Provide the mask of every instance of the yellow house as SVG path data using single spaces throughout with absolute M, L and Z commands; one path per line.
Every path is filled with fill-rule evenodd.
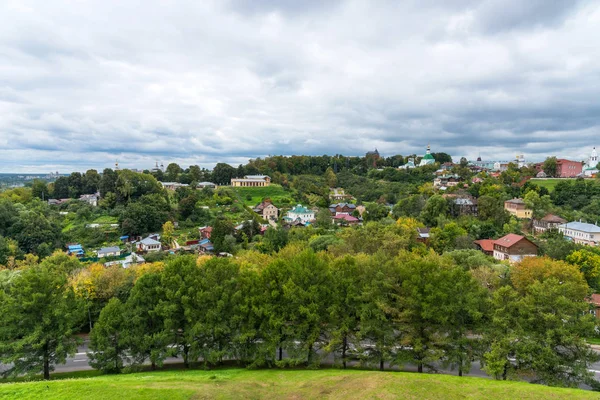
M 522 199 L 516 198 L 511 200 L 505 201 L 504 205 L 504 209 L 514 216 L 518 218 L 532 218 L 532 210 L 527 208 L 526 207 L 525 203 Z

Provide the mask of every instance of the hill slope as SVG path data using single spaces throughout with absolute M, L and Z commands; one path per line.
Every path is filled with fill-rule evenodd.
M 598 398 L 598 394 L 581 390 L 552 388 L 520 382 L 501 382 L 486 379 L 440 375 L 388 372 L 327 370 L 264 370 L 252 371 L 241 369 L 226 369 L 211 371 L 170 371 L 42 382 L 0 384 L 0 399 L 77 399 L 81 398 L 109 400 L 140 399 L 234 399 L 238 398 L 267 399 L 279 398 L 300 399 L 330 398 L 335 399 L 394 399 L 398 398 L 411 399 L 478 399 L 482 398 L 499 399 L 585 399 Z

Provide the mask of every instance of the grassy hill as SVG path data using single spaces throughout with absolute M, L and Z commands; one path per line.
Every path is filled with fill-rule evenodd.
M 277 207 L 294 203 L 290 192 L 286 191 L 282 186 L 276 184 L 272 184 L 267 187 L 236 187 L 232 188 L 237 194 L 244 204 L 251 207 L 261 202 L 263 198 L 269 197 Z
M 503 382 L 486 379 L 440 375 L 392 372 L 325 370 L 260 370 L 225 369 L 210 371 L 171 371 L 151 372 L 124 375 L 36 382 L 0 384 L 0 399 L 75 399 L 84 398 L 89 400 L 158 399 L 274 399 L 278 398 L 293 399 L 314 399 L 319 398 L 342 399 L 463 399 L 467 398 L 476 399 L 597 399 L 599 394 L 582 390 L 553 388 L 520 382 Z
M 531 183 L 535 184 L 540 187 L 544 187 L 550 191 L 551 192 L 553 191 L 555 187 L 560 181 L 568 180 L 571 178 L 564 178 L 560 179 L 554 178 L 542 178 L 544 179 L 538 178 L 531 178 Z

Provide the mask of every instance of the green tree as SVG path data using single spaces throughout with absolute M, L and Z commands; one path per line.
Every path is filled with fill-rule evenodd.
M 50 379 L 50 373 L 56 364 L 65 363 L 68 356 L 73 356 L 77 349 L 76 331 L 83 316 L 77 300 L 67 280 L 66 274 L 62 274 L 42 266 L 33 266 L 21 271 L 4 291 L 0 291 L 0 360 L 4 363 L 13 365 L 3 375 L 17 376 L 26 374 L 43 372 L 44 379 Z
M 103 170 L 100 181 L 98 187 L 101 197 L 103 198 L 109 193 L 116 193 L 116 185 L 118 177 L 118 173 L 109 168 Z M 55 197 L 59 197 L 56 195 L 55 193 Z
M 227 241 L 227 236 L 233 235 L 234 231 L 234 226 L 229 220 L 224 217 L 217 217 L 213 224 L 213 229 L 211 235 L 211 240 L 214 246 L 215 253 L 224 252 L 229 252 L 233 249 L 228 248 L 230 247 Z
M 446 200 L 440 195 L 434 195 L 428 199 L 420 215 L 420 217 L 424 223 L 428 226 L 436 226 L 439 216 L 447 216 L 448 210 L 448 204 Z
M 497 227 L 501 227 L 508 222 L 509 218 L 509 214 L 504 208 L 504 204 L 501 198 L 494 197 L 486 195 L 484 195 L 478 198 L 478 214 L 479 218 L 483 221 L 492 221 Z
M 164 317 L 160 312 L 159 304 L 166 302 L 160 273 L 148 273 L 141 276 L 136 282 L 126 303 L 127 314 L 129 319 L 126 325 L 126 341 L 130 350 L 130 354 L 136 364 L 143 364 L 146 359 L 150 361 L 152 370 L 162 365 L 169 352 L 169 339 L 172 334 L 165 329 Z
M 529 191 L 524 197 L 524 201 L 527 208 L 531 209 L 533 212 L 533 218 L 537 219 L 541 219 L 551 211 L 552 205 L 551 201 L 550 196 L 546 195 L 540 196 L 537 192 L 533 191 Z
M 557 159 L 554 155 L 553 157 L 548 157 L 544 162 L 542 167 L 545 174 L 550 177 L 556 177 L 557 175 Z
M 32 188 L 32 196 L 35 197 L 39 198 L 43 200 L 47 200 L 50 198 L 48 186 L 46 182 L 42 180 L 36 179 L 33 181 Z
M 232 178 L 236 177 L 236 169 L 228 164 L 222 163 L 217 163 L 213 170 L 212 175 L 213 182 L 219 185 L 226 185 L 230 184 Z
M 125 327 L 127 319 L 125 305 L 117 298 L 112 298 L 100 313 L 100 317 L 94 326 L 90 334 L 90 349 L 92 350 L 88 355 L 92 367 L 106 373 L 120 373 L 124 365 L 124 361 L 127 357 L 127 347 L 126 340 L 127 336 Z
M 600 289 L 600 254 L 586 249 L 582 249 L 573 252 L 566 257 L 566 261 L 579 267 L 580 271 L 583 273 L 588 285 L 596 290 Z
M 101 180 L 101 177 L 95 169 L 91 169 L 86 171 L 82 178 L 82 194 L 93 194 L 98 192 Z
M 173 242 L 173 238 L 174 230 L 175 230 L 173 222 L 169 221 L 166 221 L 162 226 L 162 230 L 161 241 L 167 246 L 172 246 Z
M 331 167 L 328 167 L 324 174 L 324 177 L 326 185 L 331 188 L 335 188 L 337 185 L 337 178 L 335 173 Z
M 169 334 L 169 343 L 173 344 L 172 355 L 182 355 L 185 368 L 190 367 L 190 362 L 198 359 L 191 351 L 194 341 L 192 330 L 194 323 L 192 316 L 198 312 L 192 299 L 196 296 L 197 290 L 196 283 L 198 279 L 199 270 L 197 266 L 195 257 L 189 256 L 182 256 L 169 260 L 166 264 L 161 274 L 161 284 L 164 290 L 164 300 L 160 301 L 159 306 L 160 314 L 165 322 L 165 329 Z
M 178 164 L 174 163 L 170 163 L 167 167 L 165 173 L 166 171 L 166 179 L 171 182 L 178 182 L 179 180 L 179 175 L 183 173 L 183 170 Z
M 393 210 L 393 214 L 396 219 L 402 217 L 408 217 L 417 218 L 420 214 L 424 207 L 426 203 L 425 198 L 421 195 L 412 195 L 402 199 L 394 206 Z

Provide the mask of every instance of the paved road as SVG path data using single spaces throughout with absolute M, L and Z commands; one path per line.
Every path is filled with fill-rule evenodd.
M 69 357 L 65 364 L 55 366 L 55 372 L 70 372 L 90 370 L 94 369 L 89 364 L 89 359 L 86 353 L 90 351 L 88 346 L 89 342 L 85 340 L 78 350 L 74 357 Z M 482 370 L 479 362 L 473 362 L 470 372 L 464 376 L 472 376 L 486 378 L 491 378 Z M 396 366 L 391 368 L 386 363 L 385 368 L 388 370 L 418 371 L 415 365 L 406 364 L 400 367 Z M 600 362 L 591 365 L 590 369 L 595 375 L 596 379 L 600 381 Z M 182 358 L 174 357 L 170 357 L 165 360 L 165 364 L 179 364 L 183 363 Z M 323 365 L 334 365 L 334 356 L 330 354 L 322 361 Z M 445 369 L 440 367 L 437 372 L 453 375 L 458 375 L 456 370 Z M 0 364 L 0 372 L 7 367 Z M 356 365 L 356 362 L 350 362 L 348 366 Z M 582 387 L 588 390 L 589 387 Z M 284 357 L 286 356 L 284 351 Z

